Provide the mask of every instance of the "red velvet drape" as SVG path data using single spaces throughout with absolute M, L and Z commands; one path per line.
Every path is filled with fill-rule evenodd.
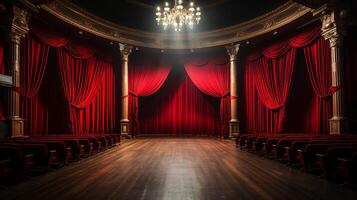
M 45 45 L 40 42 L 29 33 L 26 38 L 22 41 L 22 45 L 21 52 L 23 56 L 21 58 L 21 100 L 21 107 L 20 111 L 21 115 L 25 120 L 25 130 L 26 134 L 31 135 L 43 133 L 47 130 L 43 122 L 45 117 L 43 116 L 42 112 L 38 112 L 40 106 L 43 110 L 43 105 L 39 104 L 39 101 L 37 95 L 43 80 L 46 68 L 49 51 L 49 46 Z
M 105 62 L 103 64 L 104 71 L 103 77 L 103 81 L 101 84 L 98 94 L 94 100 L 90 105 L 85 107 L 82 113 L 83 115 L 83 119 L 85 119 L 83 123 L 84 129 L 83 127 L 84 132 L 95 133 L 106 132 L 106 133 L 110 132 L 114 132 L 115 120 L 116 119 L 115 114 L 115 108 L 116 110 L 115 101 L 115 74 L 111 63 Z
M 268 132 L 281 132 L 283 129 L 283 120 L 285 116 L 285 104 L 291 89 L 292 76 L 293 76 L 295 60 L 296 50 L 292 49 L 281 57 L 273 59 L 262 57 L 253 68 L 255 75 L 255 82 L 257 91 L 260 99 L 265 106 L 270 110 L 269 115 L 269 119 L 272 119 L 268 129 Z
M 50 28 L 46 27 L 46 28 L 40 25 L 35 24 L 31 24 L 31 32 L 44 44 L 48 45 L 52 47 L 60 47 L 64 46 L 69 43 L 70 39 L 69 37 L 62 33 L 63 32 L 53 27 Z
M 94 100 L 100 88 L 103 79 L 104 71 L 104 65 L 102 61 L 94 57 L 87 59 L 79 59 L 75 58 L 68 53 L 64 48 L 58 48 L 57 52 L 59 63 L 59 68 L 63 90 L 66 97 L 70 105 L 70 116 L 72 128 L 75 134 L 82 133 L 88 131 L 83 129 L 85 121 L 84 120 L 82 109 L 90 105 Z
M 195 87 L 182 66 L 173 66 L 172 71 L 161 89 L 156 93 L 150 96 L 139 99 L 140 113 L 139 111 L 140 129 L 140 134 L 168 134 L 179 135 L 183 134 L 196 135 L 213 135 L 218 132 L 219 108 L 219 103 L 218 99 L 205 95 Z
M 21 109 L 22 114 L 25 119 L 26 134 L 31 135 L 45 135 L 49 132 L 60 133 L 68 133 L 69 128 L 75 134 L 94 132 L 113 132 L 115 125 L 115 74 L 110 56 L 102 49 L 98 49 L 97 46 L 77 38 L 72 38 L 55 27 L 47 28 L 38 24 L 31 24 L 31 32 L 22 46 L 24 56 L 21 63 L 22 67 L 21 73 L 21 92 L 23 97 Z M 57 54 L 51 56 L 52 61 L 46 67 L 48 54 L 50 47 L 57 47 Z M 46 78 L 45 84 L 41 84 L 45 73 L 52 78 Z M 58 76 L 61 82 L 54 81 Z M 59 64 L 59 70 L 55 67 Z M 61 85 L 64 92 L 61 92 Z M 52 91 L 56 91 L 55 95 Z
M 138 97 L 142 97 L 151 95 L 158 91 L 161 87 L 167 78 L 171 70 L 171 66 L 166 62 L 159 59 L 155 60 L 150 59 L 136 58 L 136 59 L 141 61 L 134 62 L 136 61 L 130 62 L 129 71 L 129 118 L 131 124 L 130 126 L 132 134 L 136 135 L 139 131 L 139 124 L 138 113 L 139 109 L 138 102 Z M 127 98 L 126 96 L 121 98 Z
M 185 62 L 185 69 L 188 75 L 195 86 L 201 91 L 205 94 L 211 96 L 220 98 L 220 131 L 219 135 L 225 137 L 229 135 L 230 106 L 230 98 L 229 94 L 230 78 L 229 59 L 225 57 L 219 58 L 191 59 Z
M 316 110 L 314 113 L 316 122 L 313 131 L 316 132 L 327 133 L 329 130 L 329 120 L 331 117 L 332 111 L 331 90 L 330 92 L 331 82 L 331 51 L 329 46 L 329 42 L 322 37 L 320 38 L 310 45 L 303 48 L 306 61 L 306 64 L 308 73 L 312 87 L 317 96 Z
M 327 93 L 330 88 L 328 71 L 330 67 L 328 61 L 330 58 L 328 54 L 329 48 L 325 46 L 327 43 L 322 44 L 320 37 L 320 26 L 312 26 L 296 34 L 290 36 L 264 48 L 260 51 L 253 53 L 248 56 L 245 68 L 244 78 L 246 85 L 244 89 L 245 98 L 245 115 L 247 119 L 245 126 L 248 131 L 259 132 L 271 132 L 269 133 L 282 132 L 284 129 L 284 124 L 286 104 L 294 78 L 294 71 L 296 48 L 304 47 L 305 55 L 310 54 L 308 64 L 310 79 L 312 83 L 319 89 L 323 90 L 327 89 Z M 325 131 L 330 113 L 329 105 L 328 101 L 324 102 L 321 101 L 316 108 L 320 114 L 315 115 L 319 117 L 317 126 L 320 131 Z M 312 74 L 313 70 L 321 70 L 324 68 L 323 74 L 318 77 Z M 326 95 L 322 95 L 324 99 L 327 99 Z M 264 107 L 260 106 L 263 102 Z M 260 99 L 256 100 L 257 96 Z M 253 102 L 251 105 L 249 101 Z

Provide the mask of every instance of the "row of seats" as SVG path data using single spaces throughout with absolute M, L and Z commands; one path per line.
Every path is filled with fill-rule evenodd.
M 120 143 L 120 135 L 114 134 L 102 134 L 100 135 L 85 135 L 81 136 L 59 135 L 54 135 L 43 137 L 19 138 L 0 138 L 0 179 L 2 183 L 15 182 L 21 180 L 26 176 L 45 172 L 49 170 L 62 167 L 66 165 L 70 162 L 74 162 L 117 145 Z
M 241 134 L 236 140 L 236 146 L 241 149 L 256 153 L 288 164 L 289 166 L 299 168 L 305 171 L 321 175 L 329 179 L 336 180 L 344 180 L 353 185 L 357 185 L 357 136 L 353 135 L 335 136 L 325 136 L 301 134 L 275 134 L 271 135 L 255 134 Z

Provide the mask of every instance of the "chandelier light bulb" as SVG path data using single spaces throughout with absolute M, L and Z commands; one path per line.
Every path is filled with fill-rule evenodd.
M 193 29 L 194 24 L 198 24 L 201 19 L 201 11 L 199 7 L 195 8 L 195 5 L 193 1 L 187 3 L 187 7 L 184 6 L 184 1 L 182 0 L 175 0 L 175 4 L 171 9 L 169 6 L 169 2 L 164 2 L 164 7 L 162 13 L 159 5 L 156 9 L 156 20 L 158 24 L 159 25 L 163 26 L 164 30 L 165 30 L 169 27 L 174 27 L 172 28 L 176 31 L 180 31 L 182 30 L 184 26 L 186 26 L 191 29 Z

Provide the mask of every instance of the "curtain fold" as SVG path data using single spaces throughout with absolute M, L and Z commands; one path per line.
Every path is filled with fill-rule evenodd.
M 51 27 L 52 28 L 45 28 L 42 26 L 34 24 L 31 24 L 31 32 L 44 44 L 54 47 L 61 47 L 67 45 L 67 44 L 70 40 L 71 39 L 60 31 L 55 28 Z
M 207 95 L 220 98 L 220 136 L 227 137 L 229 134 L 230 107 L 230 103 L 229 88 L 230 84 L 229 59 L 225 57 L 220 58 L 212 59 L 193 59 L 186 61 L 185 65 L 184 65 L 186 72 L 193 83 L 200 91 Z
M 90 105 L 83 108 L 82 116 L 84 120 L 83 126 L 83 130 L 87 133 L 109 133 L 114 131 L 115 119 L 115 103 L 115 78 L 113 68 L 111 64 L 105 61 L 104 66 L 104 70 L 103 81 L 98 92 L 98 94 L 94 100 Z
M 329 42 L 320 36 L 321 37 L 312 44 L 303 48 L 305 57 L 308 74 L 312 87 L 318 98 L 317 107 L 318 108 L 316 113 L 317 117 L 317 122 L 313 128 L 318 132 L 327 133 L 329 130 L 329 119 L 331 116 L 332 111 L 331 92 L 331 53 L 329 45 Z
M 30 135 L 43 133 L 47 131 L 46 124 L 44 115 L 44 108 L 40 103 L 37 97 L 38 92 L 42 84 L 46 68 L 49 51 L 49 46 L 45 45 L 38 41 L 29 33 L 26 38 L 23 40 L 22 45 L 21 52 L 23 56 L 21 58 L 21 73 L 20 79 L 21 87 L 21 107 L 20 111 L 21 115 L 25 120 L 25 126 L 26 134 Z
M 253 52 L 247 56 L 244 77 L 244 81 L 246 85 L 244 88 L 245 100 L 245 110 L 246 122 L 245 127 L 248 131 L 255 132 L 266 132 L 274 133 L 284 131 L 286 109 L 288 96 L 291 91 L 292 83 L 294 79 L 294 69 L 296 53 L 297 48 L 304 48 L 314 43 L 320 37 L 320 26 L 311 26 L 305 28 L 300 32 L 282 39 L 278 42 L 273 43 Z M 326 113 L 331 111 L 327 109 L 318 109 Z M 324 59 L 331 59 L 323 53 Z M 326 68 L 328 66 L 318 66 Z M 324 63 L 315 63 L 319 65 Z M 320 52 L 322 50 L 315 50 Z M 314 77 L 317 79 L 320 77 Z M 325 114 L 320 114 L 325 116 Z
M 132 134 L 136 135 L 139 131 L 139 113 L 138 97 L 142 97 L 151 95 L 158 91 L 161 87 L 167 78 L 171 70 L 171 65 L 159 60 L 155 61 L 146 59 L 143 59 L 147 62 L 139 63 L 131 63 L 129 69 L 129 97 L 121 97 L 124 98 L 129 98 L 129 110 L 130 126 Z
M 20 109 L 22 117 L 25 118 L 25 134 L 32 136 L 40 136 L 54 133 L 59 134 L 67 133 L 70 131 L 74 134 L 78 134 L 94 132 L 113 132 L 115 128 L 115 117 L 116 113 L 115 106 L 115 98 L 116 94 L 115 85 L 115 73 L 112 64 L 111 54 L 104 49 L 100 49 L 96 46 L 71 37 L 63 31 L 53 26 L 44 26 L 32 23 L 30 32 L 21 47 L 22 54 L 21 69 L 21 105 Z M 57 51 L 50 52 L 51 47 Z M 47 61 L 50 53 L 50 59 Z
M 42 28 L 44 27 L 39 25 L 33 24 L 31 24 L 31 32 L 43 43 L 50 46 L 60 48 L 58 47 L 63 47 L 74 57 L 80 59 L 88 59 L 93 56 L 98 52 L 96 51 L 101 52 L 101 50 L 99 50 L 94 46 L 89 44 L 88 42 L 78 38 L 74 39 L 68 36 L 55 28 Z
M 219 110 L 219 102 L 217 98 L 206 95 L 197 89 L 190 79 L 182 66 L 177 65 L 173 67 L 171 72 L 164 85 L 154 94 L 150 96 L 140 98 L 139 102 L 140 110 L 139 118 L 140 122 L 140 134 L 161 134 L 178 135 L 213 136 L 218 132 Z
M 87 107 L 93 102 L 97 95 L 103 80 L 104 70 L 104 62 L 92 56 L 90 59 L 79 59 L 75 58 L 68 53 L 64 48 L 57 49 L 57 53 L 59 64 L 59 69 L 61 80 L 63 90 L 66 97 L 70 106 L 70 113 L 71 127 L 75 134 L 83 133 L 89 131 L 82 128 L 85 127 L 83 117 L 83 108 Z
M 311 26 L 313 27 L 308 27 L 306 28 L 302 31 L 292 36 L 291 37 L 289 40 L 289 44 L 293 47 L 298 48 L 306 46 L 312 43 L 322 35 L 320 35 L 321 31 L 321 27 L 319 26 Z
M 85 42 L 80 40 L 70 40 L 66 45 L 65 47 L 68 52 L 74 57 L 80 59 L 88 59 L 95 55 L 95 48 L 94 48 L 87 43 L 89 42 Z
M 272 111 L 269 114 L 269 118 L 272 119 L 272 125 L 269 129 L 269 132 L 281 132 L 283 129 L 283 122 L 285 114 L 285 107 L 288 96 L 291 90 L 291 85 L 293 78 L 295 59 L 296 53 L 296 49 L 292 48 L 286 55 L 279 58 L 274 59 L 270 59 L 263 57 L 253 68 L 255 75 L 255 83 L 259 98 L 266 107 Z

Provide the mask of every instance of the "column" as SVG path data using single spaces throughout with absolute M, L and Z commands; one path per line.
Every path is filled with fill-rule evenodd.
M 8 117 L 11 137 L 24 137 L 24 120 L 20 116 L 20 55 L 20 48 L 21 40 L 27 33 L 29 29 L 28 26 L 28 22 L 30 15 L 28 11 L 16 5 L 12 5 L 11 10 L 12 16 L 9 28 L 8 37 L 8 45 L 9 51 L 7 59 L 9 61 L 10 73 L 13 83 L 12 87 L 9 92 L 9 110 Z
M 239 123 L 237 109 L 238 100 L 237 87 L 237 56 L 239 49 L 240 44 L 236 44 L 234 45 L 228 46 L 226 47 L 228 55 L 229 55 L 230 59 L 230 86 L 231 106 L 231 118 L 230 123 L 229 136 L 230 138 L 237 137 L 239 133 Z
M 132 46 L 130 46 L 123 44 L 119 43 L 119 49 L 121 54 L 122 62 L 122 87 L 121 98 L 122 102 L 121 106 L 122 106 L 121 114 L 120 127 L 120 131 L 121 135 L 125 137 L 130 138 L 129 131 L 129 123 L 128 114 L 129 104 L 128 75 L 128 59 L 130 54 L 132 50 Z
M 331 54 L 332 87 L 336 89 L 336 92 L 332 95 L 333 105 L 333 116 L 330 120 L 330 135 L 340 135 L 348 132 L 348 120 L 345 113 L 344 83 L 343 48 L 343 38 L 346 32 L 345 23 L 345 11 L 329 10 L 325 10 L 322 14 L 321 21 L 322 19 L 322 36 L 330 42 Z

